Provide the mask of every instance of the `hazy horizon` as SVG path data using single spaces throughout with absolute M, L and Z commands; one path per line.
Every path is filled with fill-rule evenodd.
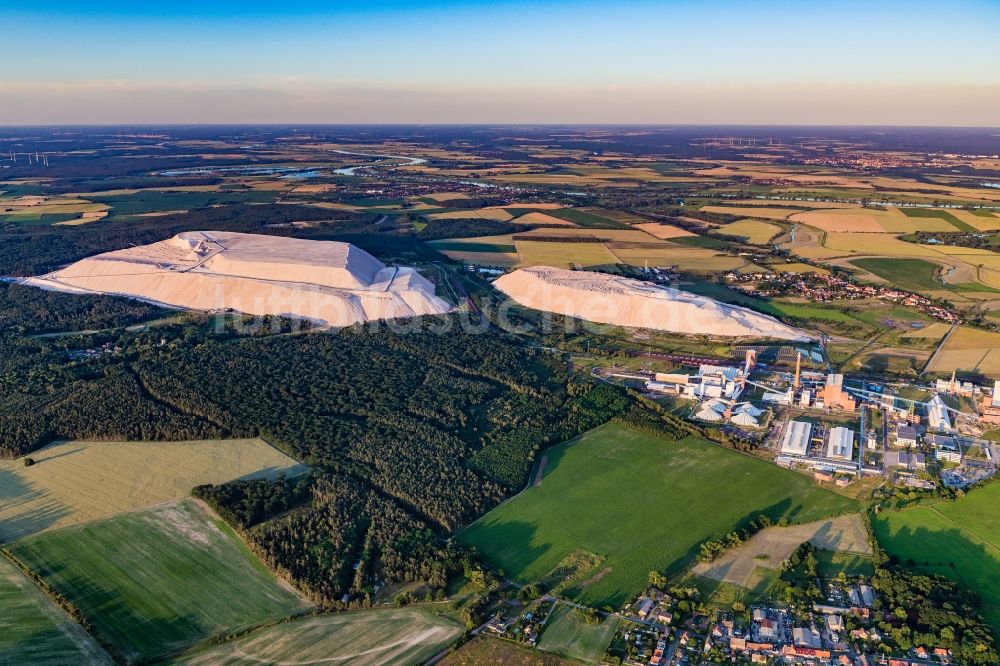
M 888 1 L 870 4 L 842 0 L 814 8 L 783 0 L 635 2 L 486 2 L 479 0 L 439 0 L 423 3 L 376 0 L 372 2 L 299 2 L 289 8 L 254 2 L 106 3 L 91 8 L 71 2 L 32 3 L 0 10 L 8 51 L 19 56 L 0 76 L 0 124 L 692 124 L 1000 127 L 1000 42 L 993 33 L 1000 22 L 1000 4 L 978 0 L 949 3 Z

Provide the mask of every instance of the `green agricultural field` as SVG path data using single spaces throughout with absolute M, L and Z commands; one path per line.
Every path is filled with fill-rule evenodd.
M 16 223 L 22 225 L 49 225 L 76 219 L 81 216 L 76 213 L 24 213 L 16 214 L 0 215 L 0 222 Z
M 603 216 L 593 211 L 587 211 L 579 209 L 566 208 L 566 209 L 549 210 L 545 212 L 557 218 L 571 222 L 579 226 L 589 228 L 626 229 L 630 228 L 628 224 L 622 222 L 611 218 Z
M 680 571 L 691 562 L 701 541 L 723 535 L 744 521 L 766 512 L 771 518 L 805 522 L 858 509 L 856 502 L 817 486 L 807 477 L 694 438 L 673 442 L 614 424 L 607 424 L 545 452 L 543 481 L 487 514 L 457 536 L 460 541 L 475 547 L 508 575 L 525 582 L 544 579 L 568 556 L 582 549 L 596 555 L 601 563 L 583 573 L 568 593 L 587 605 L 618 607 L 644 588 L 649 570 Z
M 221 520 L 214 518 L 191 499 L 37 535 L 16 542 L 11 549 L 16 556 L 81 610 L 97 631 L 130 662 L 165 656 L 220 633 L 248 627 L 287 616 L 308 608 L 307 604 L 278 581 Z
M 847 324 L 857 324 L 858 320 L 851 315 L 836 308 L 809 304 L 784 302 L 775 300 L 764 302 L 758 305 L 749 306 L 765 313 L 784 318 L 800 319 L 809 321 L 816 320 L 842 323 Z
M 162 211 L 187 210 L 222 204 L 249 203 L 273 203 L 278 194 L 268 191 L 253 191 L 234 193 L 211 191 L 163 191 L 141 190 L 130 194 L 107 195 L 94 194 L 91 199 L 112 206 L 108 217 L 120 217 Z
M 539 649 L 566 657 L 578 659 L 587 663 L 600 663 L 602 657 L 610 644 L 619 623 L 616 617 L 605 618 L 600 624 L 588 624 L 580 611 L 564 603 L 559 603 L 545 626 L 538 644 Z
M 935 275 L 939 267 L 934 263 L 922 259 L 912 258 L 869 258 L 867 259 L 858 259 L 852 262 L 856 266 L 888 281 L 891 285 L 905 290 L 917 292 L 934 291 L 946 288 L 943 284 L 935 279 Z
M 464 628 L 453 622 L 420 609 L 392 609 L 313 616 L 261 629 L 233 641 L 183 655 L 167 663 L 178 666 L 255 666 L 261 664 L 293 664 L 348 663 L 360 666 L 383 664 L 422 664 L 457 640 L 464 632 Z
M 874 532 L 881 546 L 902 565 L 920 571 L 945 575 L 976 591 L 982 598 L 981 614 L 993 627 L 995 636 L 1000 637 L 1000 557 L 1000 515 L 997 510 L 1000 500 L 1000 483 L 994 482 L 982 488 L 973 490 L 965 497 L 953 502 L 943 502 L 896 511 L 883 512 L 873 522 Z
M 958 231 L 974 233 L 978 230 L 944 210 L 938 209 L 916 208 L 900 208 L 901 212 L 908 217 L 913 218 L 928 218 L 943 219 L 955 227 Z
M 111 664 L 111 659 L 78 624 L 74 622 L 8 560 L 0 555 L 0 646 L 0 664 L 24 664 L 56 666 L 69 663 L 85 665 L 98 664 Z
M 516 253 L 516 247 L 512 244 L 488 243 L 480 243 L 465 241 L 432 241 L 427 244 L 439 252 L 461 252 L 466 253 L 470 252 L 481 253 Z

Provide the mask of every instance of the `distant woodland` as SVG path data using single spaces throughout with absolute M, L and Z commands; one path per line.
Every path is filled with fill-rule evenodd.
M 378 230 L 374 223 L 378 216 L 357 214 L 308 206 L 265 204 L 257 205 L 234 204 L 190 210 L 189 212 L 137 219 L 126 224 L 95 223 L 75 226 L 49 225 L 14 225 L 4 230 L 0 250 L 0 276 L 28 276 L 44 274 L 68 264 L 100 253 L 163 240 L 183 231 L 210 230 L 285 235 L 322 240 L 341 239 L 348 236 L 370 251 L 379 251 Z M 279 226 L 297 221 L 308 221 L 316 223 L 314 227 L 300 228 Z M 390 237 L 383 242 L 390 243 Z

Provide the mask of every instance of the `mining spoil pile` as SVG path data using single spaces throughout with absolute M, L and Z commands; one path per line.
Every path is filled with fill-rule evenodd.
M 797 340 L 813 339 L 808 333 L 786 325 L 773 318 L 742 307 L 724 304 L 708 298 L 642 281 L 599 273 L 535 266 L 514 271 L 496 280 L 494 286 L 519 304 L 539 310 L 552 312 L 600 323 L 702 335 Z
M 23 283 L 53 290 L 125 296 L 172 307 L 206 311 L 231 310 L 253 315 L 278 315 L 307 319 L 319 324 L 342 326 L 364 321 L 446 313 L 451 306 L 435 295 L 434 284 L 409 267 L 388 267 L 368 253 L 348 243 L 318 241 L 242 233 L 201 231 L 182 233 L 161 242 L 100 254 L 46 275 L 27 279 Z

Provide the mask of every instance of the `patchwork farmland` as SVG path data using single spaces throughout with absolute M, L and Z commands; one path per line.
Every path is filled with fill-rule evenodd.
M 19 460 L 0 460 L 0 497 L 6 498 L 0 508 L 0 541 L 10 541 L 39 532 L 68 526 L 170 500 L 187 497 L 194 486 L 209 483 L 220 483 L 238 478 L 273 478 L 281 474 L 292 476 L 304 473 L 308 468 L 259 439 L 174 442 L 93 442 L 75 441 L 52 444 L 31 454 L 35 464 L 27 467 Z
M 802 523 L 858 509 L 856 502 L 816 486 L 803 476 L 696 439 L 673 442 L 609 423 L 546 452 L 547 461 L 542 482 L 492 511 L 458 535 L 460 541 L 476 547 L 492 563 L 523 582 L 542 581 L 580 548 L 593 555 L 591 565 L 577 574 L 586 584 L 569 592 L 576 600 L 599 607 L 617 607 L 643 588 L 649 570 L 680 570 L 691 561 L 695 547 L 705 539 L 718 537 L 761 513 Z M 669 508 L 683 504 L 685 512 L 673 512 Z M 718 493 L 722 483 L 728 492 Z
M 387 664 L 422 664 L 462 636 L 464 627 L 426 611 L 415 609 L 392 609 L 334 614 L 303 618 L 265 628 L 227 643 L 181 656 L 167 663 L 176 666 L 251 666 L 264 663 L 312 664 L 319 663 L 346 663 L 368 666 Z
M 309 604 L 277 580 L 227 526 L 190 499 L 24 538 L 10 547 L 14 555 L 85 614 L 97 633 L 130 663 L 165 656 L 215 635 L 279 619 L 309 609 Z
M 70 663 L 88 666 L 110 666 L 112 660 L 89 635 L 5 557 L 0 554 L 0 655 L 0 664 L 29 664 L 41 666 L 59 666 Z
M 873 529 L 879 543 L 897 562 L 920 571 L 944 575 L 977 592 L 982 600 L 981 614 L 992 625 L 995 636 L 1000 636 L 1000 578 L 995 574 L 1000 568 L 1000 522 L 995 509 L 1000 501 L 1000 483 L 995 482 L 971 492 L 957 501 L 936 503 L 895 511 L 883 511 L 873 521 Z

